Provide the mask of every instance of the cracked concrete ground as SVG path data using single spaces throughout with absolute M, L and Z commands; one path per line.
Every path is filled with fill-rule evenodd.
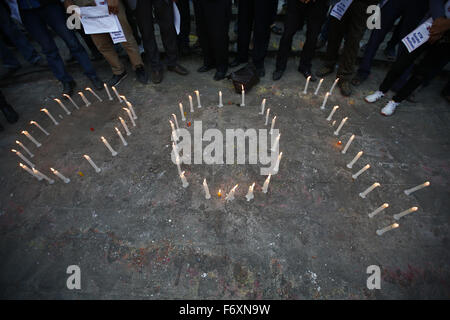
M 162 84 L 143 86 L 130 77 L 118 88 L 133 103 L 139 118 L 125 148 L 114 132 L 118 114 L 127 119 L 118 102 L 94 103 L 87 109 L 76 96 L 80 108 L 67 117 L 52 99 L 59 96 L 59 85 L 48 72 L 26 75 L 1 90 L 22 116 L 18 124 L 6 126 L 0 137 L 1 158 L 0 167 L 0 298 L 75 299 L 347 299 L 450 298 L 449 185 L 450 168 L 449 155 L 449 106 L 438 94 L 446 80 L 440 77 L 418 94 L 419 103 L 405 102 L 393 118 L 379 116 L 379 109 L 385 100 L 374 105 L 367 105 L 362 98 L 377 87 L 387 70 L 382 66 L 376 67 L 370 79 L 349 98 L 341 97 L 338 88 L 330 98 L 325 111 L 319 109 L 325 90 L 331 86 L 332 77 L 326 78 L 319 97 L 301 95 L 304 84 L 291 58 L 286 75 L 278 83 L 271 80 L 275 60 L 268 58 L 266 77 L 246 95 L 247 107 L 239 109 L 240 96 L 233 92 L 229 81 L 212 81 L 213 73 L 199 74 L 195 72 L 201 61 L 197 56 L 181 61 L 192 73 L 186 77 L 166 73 Z M 277 126 L 281 133 L 280 149 L 283 153 L 279 174 L 273 175 L 267 195 L 260 192 L 264 179 L 257 165 L 183 165 L 190 187 L 182 188 L 176 167 L 170 160 L 170 128 L 168 120 L 173 112 L 179 116 L 178 102 L 182 100 L 188 112 L 188 95 L 197 89 L 201 91 L 203 108 L 187 114 L 188 121 L 203 120 L 203 129 L 264 128 L 264 118 L 258 114 L 263 97 L 277 119 Z M 55 167 L 72 180 L 68 185 L 57 180 L 53 185 L 38 181 L 18 167 L 18 158 L 10 151 L 18 138 L 36 154 L 32 160 L 40 170 L 51 176 L 48 168 Z M 399 220 L 400 227 L 381 236 L 375 234 L 376 230 L 393 223 L 393 214 L 417 205 L 420 210 Z M 366 268 L 371 265 L 379 265 L 382 273 L 381 290 L 368 290 Z M 68 290 L 66 269 L 70 264 L 81 267 L 81 290 Z M 338 137 L 333 135 L 334 128 L 325 119 L 333 105 L 341 105 L 334 119 L 350 118 Z M 235 201 L 227 203 L 215 195 L 219 188 L 227 191 L 239 182 Z M 62 115 L 61 124 L 55 127 L 39 109 L 45 106 L 55 115 Z M 402 191 L 428 180 L 432 185 L 407 197 Z M 19 132 L 25 128 L 44 145 L 37 149 Z M 357 195 L 377 180 L 381 185 L 364 200 Z M 103 170 L 98 175 L 81 156 L 88 153 Z M 100 141 L 103 134 L 119 153 L 114 159 Z M 391 206 L 371 220 L 366 215 L 386 201 Z M 81 89 L 90 84 L 73 65 L 71 69 Z M 248 203 L 244 197 L 249 184 L 256 181 L 255 199 Z M 352 171 L 345 166 L 360 149 L 365 152 Z M 354 182 L 350 175 L 368 162 L 371 168 Z M 95 64 L 102 78 L 107 79 L 111 72 L 103 61 Z M 204 200 L 202 184 L 204 176 L 208 181 L 213 198 Z M 339 153 L 341 149 L 352 133 L 357 136 L 346 155 Z M 51 133 L 48 137 L 27 123 L 34 119 Z M 218 90 L 223 91 L 225 107 L 219 111 L 216 106 Z

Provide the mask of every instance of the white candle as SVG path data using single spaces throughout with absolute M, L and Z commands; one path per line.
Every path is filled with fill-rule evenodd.
M 393 216 L 395 220 L 399 220 L 400 218 L 413 212 L 416 212 L 418 209 L 418 207 L 412 207 L 409 209 L 401 212 L 401 213 L 393 215 Z
M 70 179 L 66 177 L 60 173 L 56 170 L 52 168 L 50 168 L 53 173 L 54 174 L 59 178 L 65 183 L 66 183 L 66 184 L 70 182 Z
M 354 133 L 349 139 L 347 143 L 341 153 L 344 154 L 346 153 L 348 149 L 355 137 Z
M 120 130 L 116 127 L 115 126 L 115 130 L 118 135 L 124 146 L 127 146 L 128 144 L 124 138 Z
M 387 203 L 385 203 L 378 208 L 369 214 L 368 213 L 369 218 L 372 218 L 377 214 L 389 207 L 389 204 Z
M 126 103 L 129 101 L 125 98 L 127 97 L 123 95 L 119 95 L 119 97 L 120 97 L 122 101 L 120 102 L 124 102 Z
M 117 155 L 118 154 L 111 146 L 106 139 L 102 136 L 101 139 L 102 141 L 111 153 L 113 157 Z
M 270 108 L 268 108 L 266 112 L 266 116 L 265 123 L 266 127 L 268 125 L 268 121 L 270 110 Z
M 304 95 L 305 93 L 306 95 L 307 91 L 311 77 L 312 76 L 308 76 L 306 82 L 303 93 Z
M 276 174 L 279 170 L 279 166 L 281 159 L 283 153 L 281 152 L 278 156 L 277 161 L 274 168 L 274 171 Z
M 179 129 L 178 121 L 177 120 L 177 116 L 174 114 L 172 114 L 173 117 L 175 122 L 176 128 Z
M 68 115 L 72 114 L 71 113 L 65 106 L 60 99 L 55 98 L 54 101 L 56 101 L 59 105 L 66 113 Z
M 327 92 L 323 101 L 322 105 L 321 105 L 320 109 L 324 110 L 327 102 L 330 95 L 330 94 L 331 93 Z
M 319 82 L 319 83 L 315 91 L 314 95 L 317 95 L 324 80 L 323 77 Z
M 101 172 L 101 170 L 93 161 L 88 155 L 83 155 L 83 156 L 95 170 L 97 173 Z
M 19 157 L 31 167 L 35 167 L 35 165 L 29 160 L 20 152 L 14 149 L 11 149 L 11 151 L 17 155 Z
M 218 107 L 221 108 L 223 107 L 222 93 L 223 92 L 219 91 L 219 103 Z
M 41 109 L 40 111 L 45 113 L 53 122 L 55 125 L 59 125 L 59 124 L 56 120 L 47 109 L 43 108 L 45 109 Z
M 277 151 L 277 147 L 278 147 L 281 134 L 278 134 L 278 135 L 275 140 L 271 148 L 272 153 L 273 152 L 276 152 Z
M 340 106 L 335 105 L 337 106 L 334 106 L 332 110 L 326 120 L 329 121 L 331 121 L 334 114 L 339 107 Z
M 123 111 L 124 109 L 127 113 L 129 118 L 132 123 L 133 127 L 134 126 L 135 128 L 136 124 L 134 120 L 130 110 L 127 108 L 123 108 Z
M 86 107 L 90 106 L 91 104 L 88 100 L 84 95 L 83 92 L 78 92 L 78 93 L 81 97 L 84 102 Z
M 360 153 L 359 151 L 351 162 L 347 164 L 347 168 L 350 168 L 351 169 L 358 159 L 363 155 L 363 151 L 360 151 Z
M 179 156 L 179 153 L 177 145 L 176 146 L 175 142 L 172 142 L 172 147 L 175 157 Z
M 276 116 L 272 119 L 270 133 L 271 134 L 273 133 L 274 125 L 275 127 L 275 122 L 277 117 Z
M 245 105 L 245 92 L 243 84 L 242 87 L 241 96 L 242 98 L 241 105 L 239 106 L 244 107 Z
M 104 101 L 94 92 L 94 90 L 89 87 L 88 87 L 86 88 L 85 89 L 85 90 L 91 92 L 100 102 Z
M 189 95 L 190 110 L 190 112 L 194 112 L 193 102 L 192 97 L 193 96 Z
M 132 104 L 130 102 L 126 101 L 126 104 L 127 106 L 130 110 L 132 114 L 133 118 L 134 119 L 138 119 L 138 118 L 134 110 L 134 108 Z
M 253 183 L 253 184 L 249 186 L 248 192 L 246 196 L 247 200 L 248 201 L 249 201 L 254 198 L 253 190 L 254 190 L 255 183 Z
M 21 142 L 16 140 L 15 142 L 28 154 L 31 158 L 34 157 L 34 153 L 33 155 L 30 150 L 24 146 Z
M 337 135 L 335 136 L 339 135 L 339 133 L 342 128 L 346 122 L 348 118 L 349 117 L 344 117 L 346 118 L 343 118 L 340 124 L 337 129 L 334 133 L 334 135 Z
M 198 90 L 195 91 L 196 94 L 198 106 L 198 108 L 199 108 L 203 107 L 201 106 L 200 95 Z
M 34 125 L 40 129 L 44 134 L 48 136 L 49 134 L 46 130 L 41 127 L 38 123 L 34 121 L 30 121 L 30 124 Z
M 181 172 L 180 158 L 178 154 L 176 154 L 176 163 L 179 175 L 180 173 L 181 175 L 182 170 Z
M 404 190 L 404 193 L 407 195 L 409 195 L 414 192 L 429 186 L 430 184 L 430 182 L 428 181 L 424 183 L 415 187 L 410 189 Z
M 27 167 L 28 166 L 21 164 L 23 163 L 19 163 L 20 167 L 26 171 L 34 177 L 38 179 L 39 181 L 43 179 L 39 177 L 34 174 L 32 170 Z
M 175 142 L 179 140 L 173 123 L 170 119 L 169 121 L 171 126 L 172 132 L 172 140 Z
M 333 84 L 329 92 L 330 92 L 330 96 L 332 94 L 335 87 L 339 80 L 339 78 L 336 78 L 336 79 Z
M 21 133 L 23 134 L 32 142 L 38 147 L 41 147 L 42 144 L 40 143 L 29 134 L 28 131 L 22 131 Z
M 67 94 L 63 94 L 63 96 L 67 98 L 73 105 L 76 109 L 79 109 L 78 105 L 77 105 L 71 97 Z
M 184 173 L 186 172 L 184 171 L 182 172 L 181 172 L 180 176 L 182 183 L 183 188 L 187 188 L 189 185 L 189 183 L 188 183 L 186 178 L 185 177 Z
M 112 90 L 113 90 L 116 96 L 120 103 L 122 103 L 122 100 L 119 95 L 116 88 L 114 87 L 116 86 L 112 86 Z
M 205 192 L 205 197 L 206 199 L 210 199 L 211 197 L 209 190 L 209 188 L 207 184 L 206 179 L 204 179 L 203 184 L 203 188 Z
M 333 128 L 336 122 L 336 120 L 333 120 L 332 124 Z
M 267 99 L 263 99 L 261 105 L 261 110 L 260 114 L 263 115 L 265 110 L 266 100 Z
M 180 112 L 182 117 L 182 121 L 186 121 L 186 119 L 184 113 L 184 109 L 182 104 L 180 101 L 179 106 Z
M 231 190 L 226 197 L 227 202 L 228 201 L 231 201 L 235 199 L 234 194 L 235 196 L 235 191 L 238 186 L 239 185 L 235 185 Z
M 38 169 L 32 168 L 33 173 L 37 176 L 41 177 L 41 178 L 46 180 L 49 184 L 53 184 L 54 182 L 54 180 L 49 178 L 49 177 L 37 170 Z
M 357 177 L 370 168 L 370 165 L 368 164 L 365 166 L 360 170 L 356 173 L 352 175 L 353 180 L 354 179 L 357 179 Z
M 386 232 L 397 228 L 399 227 L 399 224 L 397 223 L 395 223 L 382 229 L 377 230 L 376 233 L 376 234 L 380 236 Z
M 362 198 L 366 198 L 367 195 L 376 188 L 380 186 L 381 185 L 377 182 L 375 183 L 364 191 L 359 194 L 360 197 Z
M 108 98 L 111 102 L 113 99 L 113 98 L 110 93 L 110 92 L 106 83 L 104 83 L 104 87 L 107 93 L 108 97 Z
M 264 183 L 262 190 L 263 193 L 267 193 L 268 191 L 268 187 L 270 182 L 271 176 L 271 174 L 269 174 Z
M 120 118 L 119 116 L 119 119 L 128 137 L 129 136 L 131 135 L 131 133 L 127 125 L 121 116 Z

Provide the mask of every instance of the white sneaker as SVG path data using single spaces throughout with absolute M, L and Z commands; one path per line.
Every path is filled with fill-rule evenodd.
M 396 108 L 401 104 L 396 102 L 392 100 L 386 104 L 386 106 L 381 109 L 381 114 L 385 116 L 389 116 L 393 115 L 396 109 Z
M 369 103 L 373 103 L 379 100 L 383 97 L 384 97 L 384 93 L 380 91 L 377 91 L 372 94 L 365 97 L 365 101 Z

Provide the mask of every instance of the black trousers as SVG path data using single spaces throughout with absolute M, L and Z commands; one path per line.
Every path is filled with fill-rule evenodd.
M 271 33 L 270 26 L 272 22 L 274 14 L 276 0 L 239 0 L 238 7 L 238 36 L 237 45 L 238 49 L 237 58 L 240 62 L 244 62 L 248 61 L 249 51 L 249 47 L 252 31 L 254 30 L 253 34 L 254 46 L 252 53 L 252 60 L 256 67 L 259 68 L 264 66 L 264 60 L 266 56 Z
M 196 19 L 197 31 L 204 60 L 204 65 L 216 67 L 217 71 L 226 72 L 228 68 L 229 44 L 229 37 L 228 35 L 231 16 L 231 0 L 194 0 L 194 7 Z
M 160 60 L 160 56 L 154 33 L 154 21 L 152 12 L 154 11 L 156 20 L 160 28 L 161 37 L 167 58 L 167 66 L 175 66 L 177 62 L 177 36 L 174 24 L 173 6 L 172 1 L 158 0 L 137 0 L 136 16 L 142 36 L 143 43 L 146 54 L 146 60 L 150 62 L 152 70 L 162 70 L 162 64 Z
M 385 93 L 389 91 L 400 76 L 417 60 L 424 54 L 425 54 L 424 58 L 417 63 L 413 70 L 412 76 L 409 79 L 397 92 L 393 99 L 396 102 L 401 102 L 406 98 L 425 81 L 430 81 L 433 75 L 435 75 L 434 68 L 435 65 L 446 65 L 450 60 L 450 42 L 442 42 L 431 45 L 427 43 L 410 53 L 405 50 L 404 53 L 399 56 L 396 62 L 392 65 L 380 87 L 379 90 Z
M 178 36 L 178 42 L 180 49 L 181 47 L 188 48 L 189 46 L 189 36 L 191 29 L 190 3 L 190 1 L 188 0 L 178 0 L 177 3 L 178 8 L 180 13 L 180 33 Z
M 285 19 L 283 36 L 280 41 L 276 64 L 276 70 L 285 70 L 287 65 L 288 58 L 291 50 L 292 42 L 294 36 L 298 29 L 302 27 L 306 20 L 307 25 L 306 40 L 303 47 L 301 55 L 299 69 L 304 70 L 311 70 L 311 62 L 314 56 L 316 43 L 327 14 L 329 4 L 329 0 L 317 0 L 313 3 L 312 1 L 307 4 L 303 3 L 298 0 L 288 0 L 287 5 L 287 13 Z

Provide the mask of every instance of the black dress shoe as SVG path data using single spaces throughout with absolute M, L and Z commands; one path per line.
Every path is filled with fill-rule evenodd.
M 174 72 L 180 75 L 188 75 L 189 73 L 189 71 L 185 68 L 182 66 L 178 64 L 177 64 L 173 66 L 168 66 L 167 69 L 172 72 Z
M 259 67 L 261 68 L 256 68 L 256 74 L 257 74 L 259 78 L 261 78 L 265 76 L 265 68 L 263 67 Z
M 308 70 L 304 70 L 300 68 L 297 70 L 302 74 L 303 74 L 305 78 L 311 77 L 310 80 L 312 82 L 318 81 L 317 80 L 317 79 L 315 75 L 310 72 L 312 71 Z
M 12 107 L 11 105 L 7 104 L 1 108 L 1 110 L 4 114 L 8 122 L 12 124 L 17 122 L 19 118 L 19 116 Z
M 151 79 L 154 84 L 158 84 L 162 82 L 163 76 L 162 70 L 153 70 L 151 73 Z
M 63 90 L 62 94 L 66 94 L 72 97 L 73 91 L 76 85 L 75 81 L 71 80 L 73 81 L 67 82 L 63 82 Z
M 121 74 L 117 75 L 113 75 L 112 77 L 108 82 L 109 87 L 116 86 L 124 79 L 127 77 L 127 72 L 125 71 Z
M 147 84 L 148 82 L 148 74 L 143 66 L 140 66 L 135 69 L 136 78 L 139 82 L 143 84 Z
M 211 65 L 204 65 L 198 69 L 197 72 L 202 73 L 206 72 L 213 69 L 215 67 Z
M 217 71 L 214 76 L 214 80 L 218 81 L 224 79 L 226 76 L 226 72 L 221 71 Z
M 280 79 L 281 79 L 282 75 L 283 77 L 284 71 L 285 70 L 275 70 L 273 73 L 273 80 L 276 81 Z
M 90 79 L 90 80 L 93 86 L 96 90 L 100 90 L 104 89 L 103 82 L 96 76 L 91 78 Z

